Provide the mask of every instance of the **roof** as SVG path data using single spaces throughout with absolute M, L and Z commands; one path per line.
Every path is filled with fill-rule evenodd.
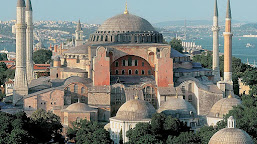
M 88 54 L 88 48 L 89 44 L 84 44 L 86 45 L 82 45 L 68 49 L 65 53 L 64 51 L 64 54 Z
M 32 11 L 32 9 L 31 0 L 27 0 L 26 5 L 27 3 L 26 10 L 27 11 Z
M 214 15 L 214 16 L 218 16 L 218 11 L 217 0 L 215 0 Z
M 231 13 L 230 0 L 228 0 L 227 3 L 227 9 L 226 18 L 231 18 Z
M 121 14 L 116 16 L 115 16 L 106 20 L 98 29 L 98 31 L 109 31 L 114 32 L 112 31 L 119 32 L 117 31 L 121 32 L 125 31 L 126 32 L 140 32 L 151 31 L 155 31 L 155 30 L 151 24 L 146 20 L 140 17 L 130 14 Z
M 132 99 L 134 100 L 130 100 L 123 104 L 119 109 L 116 115 L 113 119 L 123 120 L 128 121 L 138 121 L 142 120 L 151 119 L 152 115 L 156 113 L 156 111 L 154 107 L 149 103 L 147 101 L 136 99 Z
M 158 113 L 164 113 L 166 115 L 171 115 L 175 117 L 176 117 L 177 114 L 179 114 L 179 117 L 182 118 L 186 118 L 191 117 L 190 113 L 192 112 L 196 115 L 197 113 L 195 109 L 192 105 L 192 104 L 188 102 L 183 99 L 177 98 L 172 98 L 162 104 L 160 108 L 158 109 Z
M 85 73 L 88 71 L 78 68 L 63 68 L 63 72 L 70 72 L 81 73 Z
M 64 86 L 67 86 L 71 84 L 72 83 L 81 83 L 87 85 L 91 84 L 92 82 L 92 80 L 88 78 L 84 78 L 76 76 L 72 76 L 68 78 L 67 78 L 64 83 Z
M 34 68 L 33 66 L 34 70 L 46 70 L 50 68 L 50 64 L 34 64 Z
M 62 111 L 71 112 L 75 112 L 80 113 L 83 112 L 81 113 L 86 112 L 97 112 L 97 109 L 89 107 L 87 104 L 83 103 L 76 103 L 72 104 L 69 106 L 64 110 Z
M 171 56 L 172 58 L 179 57 L 190 57 L 188 56 L 187 56 L 179 52 L 173 48 L 171 48 Z
M 77 25 L 76 31 L 81 31 L 82 30 L 80 20 L 79 21 Z
M 209 144 L 254 144 L 252 138 L 244 131 L 240 129 L 234 128 L 224 128 L 216 133 L 212 136 L 209 142 Z
M 229 111 L 233 109 L 233 106 L 236 106 L 241 104 L 241 100 L 240 100 L 236 98 L 224 98 L 220 100 L 214 104 L 210 111 L 208 115 L 208 117 L 212 117 L 223 118 L 223 116 L 229 113 Z
M 25 1 L 23 0 L 18 0 L 17 3 L 17 7 L 25 7 Z

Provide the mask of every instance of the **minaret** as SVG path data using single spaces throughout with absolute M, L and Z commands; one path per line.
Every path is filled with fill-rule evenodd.
M 75 32 L 76 34 L 75 46 L 78 46 L 83 45 L 83 32 L 81 26 L 80 19 L 77 25 L 77 28 Z
M 26 21 L 27 25 L 26 34 L 26 67 L 27 79 L 30 84 L 31 80 L 33 80 L 34 77 L 33 72 L 33 62 L 32 58 L 33 48 L 33 22 L 32 9 L 31 0 L 27 0 L 26 5 L 27 3 L 26 10 Z
M 232 71 L 232 38 L 233 34 L 231 32 L 231 15 L 230 0 L 228 0 L 227 6 L 226 21 L 225 28 L 225 32 L 223 33 L 224 37 L 224 81 L 226 84 L 226 95 L 231 92 L 233 91 Z
M 219 59 L 219 34 L 220 28 L 218 24 L 218 13 L 217 0 L 215 0 L 214 14 L 213 21 L 213 25 L 212 29 L 213 33 L 213 67 L 214 83 L 218 83 L 216 82 L 220 81 L 220 76 Z
M 22 99 L 23 97 L 24 96 L 28 94 L 28 87 L 26 75 L 26 52 L 25 54 L 26 48 L 26 32 L 25 13 L 25 1 L 23 0 L 18 0 L 17 5 L 17 21 L 15 26 L 16 28 L 16 63 L 15 80 L 14 85 L 13 100 L 13 104 L 16 105 L 18 101 Z

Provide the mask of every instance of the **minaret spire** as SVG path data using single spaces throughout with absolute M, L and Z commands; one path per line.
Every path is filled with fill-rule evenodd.
M 75 33 L 76 33 L 75 46 L 78 46 L 83 45 L 83 33 L 81 23 L 79 19 L 77 26 Z
M 218 24 L 218 11 L 217 0 L 215 0 L 214 14 L 213 21 L 213 25 L 212 29 L 213 33 L 213 73 L 214 77 L 213 82 L 216 83 L 219 81 L 220 81 L 220 76 L 219 59 L 219 34 L 220 28 Z
M 14 84 L 13 101 L 13 105 L 16 105 L 19 101 L 23 99 L 23 97 L 27 95 L 28 93 L 28 86 L 26 72 L 26 31 L 25 12 L 25 1 L 23 0 L 18 0 L 17 5 L 17 19 L 15 27 L 16 29 L 16 61 L 15 80 Z
M 33 52 L 33 18 L 32 9 L 31 0 L 27 0 L 26 3 L 26 14 L 25 12 L 26 18 L 26 22 L 27 26 L 26 33 L 26 70 L 28 83 L 29 83 L 34 79 L 33 66 L 32 54 Z
M 224 38 L 224 81 L 226 84 L 226 96 L 228 96 L 228 94 L 233 92 L 233 88 L 232 73 L 232 37 L 233 35 L 231 31 L 231 15 L 230 0 L 228 0 L 226 19 L 225 30 L 224 34 L 223 32 Z
M 228 0 L 227 5 L 227 9 L 226 18 L 230 18 L 231 20 L 231 13 L 230 0 Z
M 125 9 L 124 14 L 129 14 L 127 7 L 127 2 L 126 0 L 126 5 Z

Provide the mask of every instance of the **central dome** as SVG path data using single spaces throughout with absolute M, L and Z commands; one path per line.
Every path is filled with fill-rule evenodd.
M 116 16 L 115 16 L 106 20 L 99 28 L 98 31 L 115 32 L 142 32 L 155 31 L 155 30 L 151 24 L 146 20 L 140 17 L 130 14 L 121 14 Z

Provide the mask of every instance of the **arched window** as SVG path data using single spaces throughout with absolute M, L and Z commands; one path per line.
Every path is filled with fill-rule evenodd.
M 117 70 L 115 70 L 115 74 L 118 75 L 119 73 L 119 71 Z
M 143 71 L 142 69 L 141 74 L 144 75 L 145 73 L 144 69 Z
M 135 66 L 138 66 L 138 60 L 135 60 Z
M 148 75 L 151 75 L 151 70 L 148 70 Z
M 58 72 L 56 75 L 56 78 L 58 78 Z
M 64 125 L 68 126 L 68 117 L 66 115 L 64 118 Z
M 132 75 L 132 70 L 130 68 L 128 71 L 129 76 L 130 75 Z
M 78 85 L 76 83 L 74 86 L 74 93 L 78 93 Z
M 125 75 L 125 70 L 122 70 L 122 75 Z
M 77 116 L 76 121 L 78 124 L 81 120 L 81 118 L 79 117 L 78 118 Z
M 81 94 L 84 94 L 85 92 L 85 88 L 83 86 L 81 89 Z
M 149 102 L 150 103 L 156 108 L 157 108 L 157 99 L 155 91 L 156 90 L 152 87 L 148 86 L 143 89 L 144 100 Z
M 122 66 L 126 66 L 126 60 L 122 60 Z
M 65 92 L 66 95 L 70 95 L 71 93 L 70 87 L 67 87 L 66 91 Z
M 119 67 L 119 62 L 117 60 L 115 63 L 115 67 Z
M 188 92 L 192 92 L 192 83 L 189 83 L 188 86 Z
M 189 95 L 188 98 L 188 102 L 192 102 L 193 100 L 192 95 Z
M 142 66 L 144 66 L 144 62 L 142 62 Z
M 78 55 L 76 61 L 78 63 L 80 63 L 80 60 Z
M 135 74 L 138 75 L 138 70 L 135 70 Z

